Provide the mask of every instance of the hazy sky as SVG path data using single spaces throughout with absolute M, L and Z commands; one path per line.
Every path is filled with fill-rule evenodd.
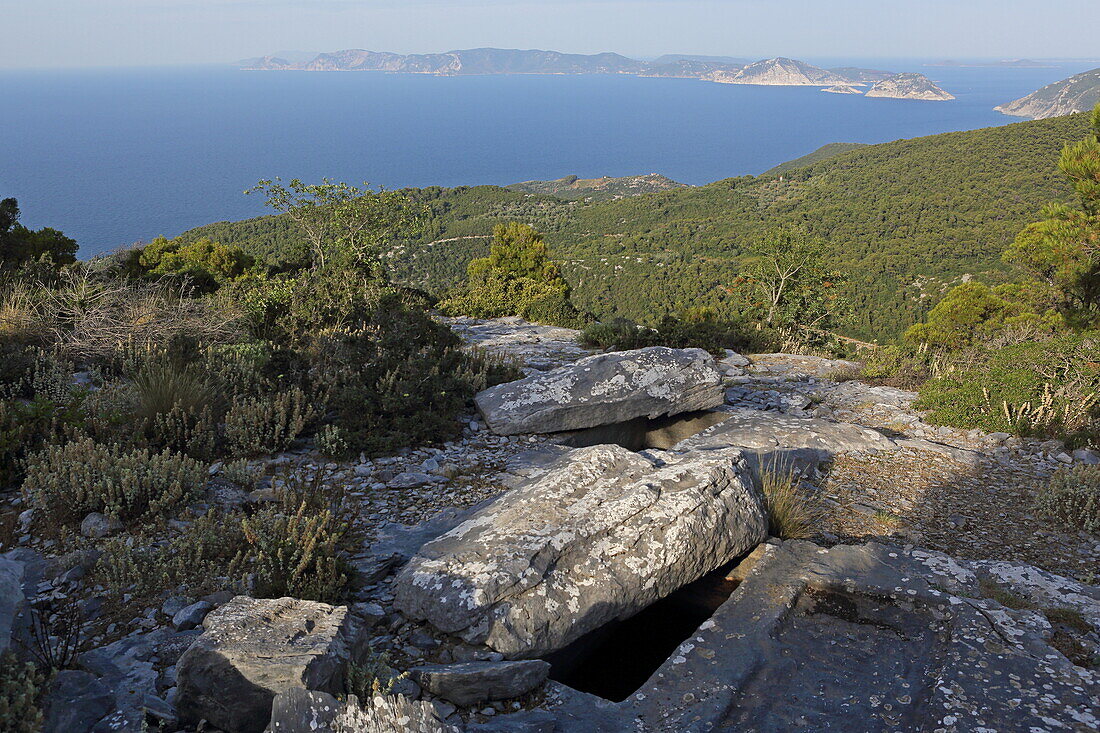
M 636 57 L 671 52 L 763 57 L 781 55 L 809 57 L 1100 57 L 1100 0 L 0 0 L 0 68 L 29 67 L 175 64 L 225 62 L 285 49 L 310 51 L 362 48 L 403 52 L 426 52 L 485 46 L 552 49 L 575 52 L 615 51 Z

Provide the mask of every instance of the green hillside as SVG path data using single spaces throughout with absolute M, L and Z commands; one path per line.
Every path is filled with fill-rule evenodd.
M 466 261 L 487 251 L 492 225 L 509 219 L 529 223 L 543 231 L 574 287 L 574 301 L 601 316 L 621 315 L 648 322 L 691 304 L 730 307 L 733 298 L 727 288 L 738 270 L 738 259 L 748 242 L 772 225 L 799 224 L 829 241 L 832 264 L 851 275 L 854 316 L 849 333 L 868 338 L 890 339 L 923 316 L 950 284 L 966 274 L 995 279 L 1003 275 L 1000 253 L 1046 201 L 1068 199 L 1069 188 L 1054 166 L 1062 146 L 1086 134 L 1086 115 L 1058 118 L 862 147 L 777 177 L 747 177 L 613 201 L 584 203 L 487 187 L 418 190 L 412 193 L 429 204 L 434 215 L 423 240 L 394 252 L 398 277 L 436 293 L 461 279 Z M 194 230 L 186 236 L 206 235 L 269 256 L 285 251 L 293 242 L 293 227 L 275 217 L 230 224 L 220 223 Z
M 770 176 L 783 174 L 793 170 L 821 162 L 850 151 L 866 147 L 864 143 L 846 143 L 838 142 L 827 144 L 808 154 L 780 164 L 763 173 L 762 176 Z

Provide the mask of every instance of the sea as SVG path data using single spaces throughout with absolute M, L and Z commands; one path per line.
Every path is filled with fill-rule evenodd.
M 223 67 L 0 71 L 0 198 L 17 197 L 27 226 L 58 228 L 78 241 L 83 258 L 215 221 L 244 219 L 266 213 L 261 199 L 242 193 L 260 179 L 277 177 L 319 181 L 323 178 L 395 188 L 513 183 L 527 180 L 659 173 L 691 185 L 760 172 L 834 141 L 872 143 L 1018 122 L 992 108 L 1097 64 L 1063 62 L 1044 68 L 926 66 L 927 59 L 806 59 L 825 66 L 853 65 L 925 73 L 959 98 L 946 104 L 827 94 L 813 88 L 734 86 L 693 80 L 604 75 L 537 75 L 442 77 L 364 72 L 249 72 Z

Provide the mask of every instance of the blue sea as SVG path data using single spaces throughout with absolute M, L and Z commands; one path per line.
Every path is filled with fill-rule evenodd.
M 830 59 L 815 62 L 924 72 L 958 97 L 958 102 L 930 103 L 827 94 L 811 88 L 730 86 L 691 80 L 606 76 L 518 76 L 440 77 L 362 73 L 244 72 L 223 67 L 0 72 L 0 197 L 17 197 L 27 225 L 57 227 L 78 240 L 85 257 L 214 221 L 240 219 L 265 213 L 261 201 L 241 192 L 261 178 L 331 179 L 395 186 L 502 184 L 576 174 L 587 177 L 661 173 L 692 185 L 761 171 L 835 141 L 872 143 L 1015 122 L 991 108 L 1096 64 L 1066 64 L 1040 69 L 924 67 L 922 61 Z

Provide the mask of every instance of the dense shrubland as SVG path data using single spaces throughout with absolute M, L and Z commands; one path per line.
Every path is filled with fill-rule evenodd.
M 863 147 L 779 176 L 746 177 L 611 202 L 581 203 L 486 186 L 454 189 L 426 188 L 408 193 L 428 210 L 417 243 L 392 250 L 395 278 L 439 296 L 462 281 L 469 261 L 487 256 L 494 226 L 511 221 L 526 223 L 543 232 L 572 288 L 573 304 L 605 321 L 621 316 L 652 327 L 666 315 L 695 307 L 711 307 L 722 315 L 739 312 L 742 295 L 731 283 L 745 272 L 751 247 L 773 228 L 800 227 L 825 242 L 825 266 L 849 274 L 844 293 L 853 307 L 842 332 L 865 339 L 892 340 L 924 317 L 945 291 L 969 274 L 996 284 L 1010 280 L 1010 269 L 1000 255 L 1046 201 L 1070 202 L 1072 192 L 1055 165 L 1060 148 L 1088 131 L 1086 114 L 974 131 L 954 133 Z M 286 217 L 272 217 L 212 225 L 189 232 L 184 239 L 208 238 L 241 247 L 258 258 L 293 258 L 295 228 Z
M 0 490 L 17 493 L 30 513 L 27 527 L 59 552 L 94 550 L 91 578 L 113 591 L 105 602 L 125 614 L 124 601 L 157 606 L 169 592 L 196 598 L 219 590 L 332 601 L 344 597 L 350 577 L 345 560 L 357 542 L 341 487 L 325 480 L 320 469 L 297 468 L 265 476 L 268 455 L 297 448 L 316 449 L 337 459 L 377 455 L 455 438 L 471 397 L 487 385 L 516 376 L 513 368 L 461 349 L 459 339 L 430 315 L 431 298 L 392 283 L 386 271 L 384 251 L 417 227 L 420 206 L 407 197 L 325 182 L 318 186 L 270 181 L 260 184 L 271 203 L 302 225 L 300 259 L 272 268 L 236 247 L 209 240 L 165 239 L 87 263 L 47 256 L 5 257 L 0 273 Z M 25 677 L 12 678 L 0 708 L 19 709 Z
M 909 328 L 901 344 L 876 354 L 863 370 L 866 377 L 894 379 L 920 389 L 919 406 L 930 410 L 932 419 L 946 425 L 1039 436 L 1067 438 L 1073 445 L 1094 442 L 1100 437 L 1100 106 L 1092 115 L 1093 131 L 1085 140 L 1067 145 L 1059 157 L 1059 169 L 1069 181 L 1077 201 L 1049 205 L 1042 210 L 1042 219 L 1026 226 L 1002 256 L 1017 278 L 994 286 L 969 281 L 952 289 L 929 313 L 926 320 Z

